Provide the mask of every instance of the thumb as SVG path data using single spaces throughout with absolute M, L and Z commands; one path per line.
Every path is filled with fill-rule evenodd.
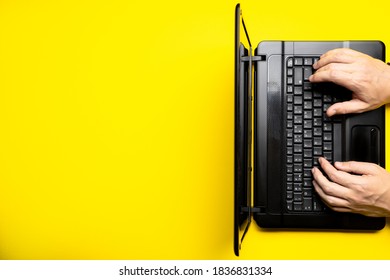
M 337 114 L 343 114 L 360 113 L 365 111 L 369 107 L 367 103 L 358 99 L 351 99 L 353 100 L 342 102 L 336 103 L 329 107 L 327 111 L 327 115 L 330 117 Z

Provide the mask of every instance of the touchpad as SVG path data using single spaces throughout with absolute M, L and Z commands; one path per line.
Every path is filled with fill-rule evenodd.
M 352 128 L 351 149 L 351 159 L 357 161 L 371 162 L 374 163 L 379 164 L 380 154 L 380 131 L 377 126 L 363 125 L 357 125 Z

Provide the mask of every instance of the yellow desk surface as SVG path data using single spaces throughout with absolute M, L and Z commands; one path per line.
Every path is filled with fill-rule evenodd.
M 233 253 L 233 184 L 234 102 L 233 85 L 234 15 L 235 1 L 162 1 L 86 0 L 48 1 L 2 0 L 0 7 L 0 259 L 236 259 Z M 264 39 L 288 40 L 378 39 L 390 46 L 388 18 L 390 2 L 383 3 L 329 0 L 331 1 L 242 1 L 242 8 L 253 45 Z M 388 259 L 390 255 L 390 227 L 376 233 L 265 232 L 252 223 L 242 250 L 242 259 Z

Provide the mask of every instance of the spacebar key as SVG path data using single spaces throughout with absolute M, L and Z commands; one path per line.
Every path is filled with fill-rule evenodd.
M 342 128 L 341 123 L 334 123 L 333 126 L 333 150 L 334 152 L 333 157 L 334 161 L 332 162 L 341 161 L 342 161 Z

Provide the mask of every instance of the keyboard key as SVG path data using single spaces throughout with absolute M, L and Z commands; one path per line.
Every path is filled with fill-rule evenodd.
M 318 108 L 322 107 L 322 100 L 320 99 L 314 99 L 313 102 L 313 107 L 317 107 Z
M 312 67 L 304 67 L 303 76 L 304 80 L 308 81 L 310 76 L 311 76 L 313 72 Z
M 305 179 L 303 183 L 303 186 L 304 188 L 313 187 L 312 180 L 313 179 Z
M 294 163 L 293 168 L 294 173 L 301 173 L 302 171 L 302 164 L 295 164 Z
M 321 117 L 323 114 L 321 109 L 319 108 L 315 108 L 313 111 L 313 116 L 316 117 Z
M 310 159 L 304 159 L 303 163 L 303 167 L 306 168 L 312 168 L 312 160 Z
M 293 68 L 288 68 L 287 70 L 287 74 L 288 76 L 292 76 L 293 74 Z
M 303 101 L 302 96 L 294 96 L 294 105 L 302 105 L 303 103 Z
M 312 102 L 310 101 L 304 101 L 303 105 L 305 106 L 303 106 L 304 110 L 311 110 L 312 108 Z
M 294 135 L 294 139 L 293 137 L 294 141 L 294 143 L 297 144 L 298 143 L 302 143 L 303 139 L 302 135 Z
M 302 190 L 302 183 L 294 183 L 294 187 L 293 188 L 294 192 L 301 192 Z
M 294 192 L 293 195 L 294 199 L 293 197 L 294 202 L 301 202 L 302 200 L 302 193 L 299 192 L 297 193 Z
M 320 166 L 319 161 L 318 160 L 321 155 L 319 156 L 314 156 L 313 161 L 313 166 L 317 166 L 316 167 Z
M 306 66 L 312 66 L 313 62 L 313 59 L 311 58 L 304 58 L 304 63 L 302 63 Z
M 306 100 L 312 100 L 313 98 L 313 96 L 311 92 L 305 91 L 303 94 L 303 99 Z
M 300 203 L 294 203 L 294 211 L 302 211 L 302 204 Z
M 332 149 L 332 142 L 325 142 L 323 147 L 324 151 L 331 151 Z
M 295 154 L 294 157 L 294 163 L 301 163 L 303 160 L 302 154 Z
M 294 125 L 294 134 L 301 134 L 303 130 L 302 125 Z
M 316 211 L 322 211 L 323 209 L 321 202 L 315 197 L 313 197 L 313 210 Z
M 298 86 L 303 84 L 303 77 L 302 68 L 295 68 L 294 73 L 294 85 L 298 85 Z
M 304 91 L 311 91 L 312 89 L 312 84 L 309 82 L 304 82 L 303 87 Z
M 292 211 L 293 209 L 293 205 L 292 201 L 288 201 L 286 205 L 288 211 Z
M 303 191 L 303 196 L 306 197 L 312 197 L 313 193 L 312 195 L 312 188 L 304 188 Z M 312 183 L 311 184 L 312 186 Z
M 333 158 L 332 153 L 333 152 L 324 152 L 324 159 L 325 157 L 328 161 L 332 161 Z
M 302 182 L 302 178 L 303 178 L 301 173 L 297 173 L 299 174 L 294 174 L 294 182 L 298 183 L 301 182 Z
M 312 198 L 306 197 L 303 200 L 303 210 L 306 211 L 312 211 Z
M 302 88 L 300 87 L 295 87 L 294 90 L 294 95 L 302 95 Z
M 324 132 L 331 132 L 332 130 L 332 123 L 324 123 L 323 128 Z
M 304 168 L 306 169 L 303 170 L 303 174 L 304 178 L 312 178 L 312 176 L 311 169 Z
M 322 138 L 320 137 L 315 137 L 314 136 L 313 141 L 314 146 L 322 146 Z
M 323 99 L 324 103 L 332 103 L 332 96 L 328 94 L 323 94 Z
M 305 119 L 306 111 L 304 111 L 304 118 L 303 125 L 304 129 L 312 129 L 312 120 L 309 119 Z
M 298 144 L 295 144 L 294 147 L 294 153 L 302 153 L 302 145 Z
M 320 147 L 314 147 L 313 150 L 313 155 L 316 156 L 321 156 L 322 154 L 322 148 Z
M 332 133 L 326 132 L 328 133 L 324 133 L 323 140 L 326 141 L 332 141 Z
M 292 67 L 293 65 L 293 58 L 289 58 L 287 61 L 287 67 Z
M 297 124 L 302 124 L 303 120 L 302 116 L 300 115 L 294 115 L 294 123 Z
M 303 59 L 301 58 L 295 58 L 294 60 L 294 64 L 295 66 L 299 66 L 303 65 Z
M 322 118 L 314 118 L 313 121 L 313 125 L 316 126 L 322 126 Z
M 291 200 L 293 199 L 293 192 L 289 191 L 287 191 L 286 198 L 286 199 Z
M 312 130 L 304 130 L 303 137 L 306 138 L 310 138 L 311 140 L 312 136 Z
M 305 147 L 303 148 L 312 148 L 313 147 L 311 138 L 310 140 L 304 140 L 303 146 Z
M 313 117 L 312 118 L 313 114 L 312 116 L 312 111 L 305 110 L 303 114 L 303 118 L 306 119 L 312 119 Z
M 313 154 L 313 153 L 312 149 L 304 149 L 304 158 L 312 158 Z
M 316 136 L 322 136 L 322 129 L 318 127 L 314 127 L 313 130 L 313 135 Z
M 323 104 L 323 111 L 326 112 L 331 105 L 332 104 Z
M 312 96 L 313 94 L 313 98 L 317 99 L 321 99 L 322 101 L 322 93 L 315 90 L 314 89 Z

